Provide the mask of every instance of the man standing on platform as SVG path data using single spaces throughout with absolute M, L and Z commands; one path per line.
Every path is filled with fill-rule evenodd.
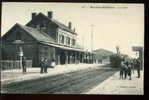
M 26 57 L 23 57 L 22 62 L 23 73 L 26 73 Z
M 136 61 L 136 66 L 135 66 L 137 70 L 138 76 L 137 78 L 140 78 L 140 68 L 141 70 L 140 61 L 138 58 Z
M 44 73 L 47 73 L 48 61 L 46 57 L 44 60 Z
M 40 60 L 40 65 L 41 69 L 40 73 L 43 73 L 44 67 L 44 60 L 43 56 Z

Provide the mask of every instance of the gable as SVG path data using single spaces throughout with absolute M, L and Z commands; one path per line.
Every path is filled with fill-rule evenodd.
M 15 24 L 2 38 L 3 41 L 8 42 L 12 42 L 16 40 L 20 40 L 30 42 L 37 40 L 36 39 L 28 34 L 21 28 L 20 27 L 18 24 Z
M 55 27 L 58 27 L 58 25 L 57 25 L 51 21 L 51 20 L 41 13 L 37 14 L 39 15 L 35 15 L 37 16 L 33 18 L 35 19 L 31 19 L 26 25 L 27 26 L 34 27 L 35 28 L 37 24 L 45 24 L 46 25 L 51 24 Z
M 20 37 L 22 38 L 19 38 L 23 41 L 30 42 L 38 41 L 38 42 L 42 41 L 43 42 L 55 43 L 55 40 L 45 33 L 33 28 L 18 24 L 17 24 L 12 28 L 11 28 L 9 32 L 4 35 L 3 40 L 9 42 L 11 42 L 15 40 Z M 19 35 L 21 36 L 18 36 Z

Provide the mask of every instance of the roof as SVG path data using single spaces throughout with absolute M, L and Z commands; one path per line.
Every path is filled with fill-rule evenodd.
M 42 16 L 50 21 L 54 23 L 60 28 L 71 33 L 76 34 L 78 33 L 75 32 L 67 26 L 57 20 L 52 18 L 52 19 L 40 12 L 37 16 L 41 15 Z
M 62 45 L 56 43 L 56 41 L 47 34 L 34 28 L 22 25 L 17 23 L 17 24 L 14 25 L 15 28 L 15 26 L 19 26 L 19 28 L 23 29 L 25 31 L 34 38 L 40 43 L 47 45 L 49 45 L 55 47 L 56 47 L 67 50 L 79 51 L 83 52 L 85 51 L 81 49 L 76 47 L 70 47 Z
M 60 22 L 54 19 L 51 19 L 51 21 L 58 25 L 58 26 L 64 30 L 65 30 L 74 34 L 78 34 L 76 33 L 72 30 L 67 27 L 67 26 Z
M 20 27 L 28 33 L 37 40 L 40 41 L 52 43 L 56 43 L 54 42 L 56 41 L 47 34 L 34 28 L 22 25 L 21 25 L 17 23 L 18 26 Z
M 104 58 L 105 57 L 107 57 L 113 55 L 114 53 L 110 51 L 103 49 L 98 49 L 93 51 L 95 54 L 96 58 L 100 60 Z
M 66 50 L 76 51 L 85 52 L 83 49 L 81 49 L 73 47 L 61 46 L 63 45 L 49 43 L 43 42 L 39 42 L 46 45 L 48 45 L 59 48 Z

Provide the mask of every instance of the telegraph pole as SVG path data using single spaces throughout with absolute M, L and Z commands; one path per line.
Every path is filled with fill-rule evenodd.
M 93 38 L 94 26 L 96 25 L 91 24 L 91 50 L 92 58 L 91 62 L 93 63 Z
M 82 35 L 82 40 L 83 50 L 84 48 L 84 37 Z
M 91 24 L 91 52 L 93 52 L 93 34 L 95 25 Z

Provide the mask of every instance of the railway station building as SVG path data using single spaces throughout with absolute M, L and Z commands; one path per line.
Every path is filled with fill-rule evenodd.
M 94 60 L 95 62 L 95 57 L 93 53 L 89 52 L 86 52 L 77 42 L 77 36 L 78 34 L 76 33 L 74 28 L 72 28 L 72 24 L 70 21 L 67 26 L 53 18 L 53 13 L 54 12 L 51 11 L 47 12 L 47 16 L 42 13 L 32 13 L 31 15 L 31 19 L 26 25 L 22 25 L 18 23 L 15 24 L 2 38 L 2 60 L 18 60 L 19 58 L 19 52 L 23 52 L 23 56 L 32 61 L 32 66 L 34 67 L 38 67 L 40 63 L 40 59 L 43 57 L 48 59 L 48 62 L 50 66 L 52 60 L 55 60 L 56 64 L 63 64 L 82 63 L 93 63 Z

